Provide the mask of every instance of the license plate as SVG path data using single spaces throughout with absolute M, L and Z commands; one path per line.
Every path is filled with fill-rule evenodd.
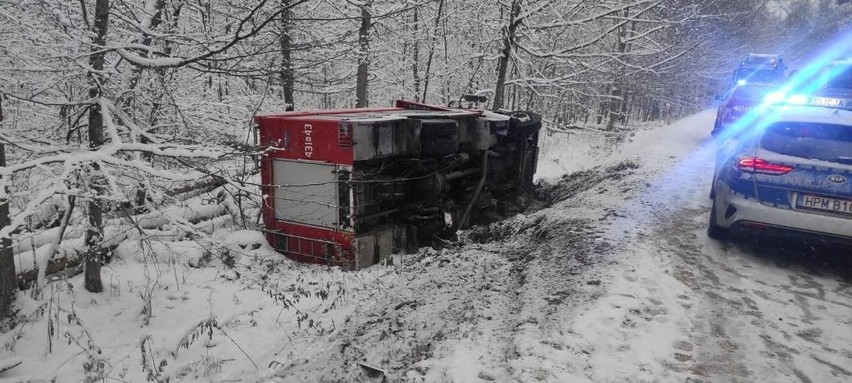
M 801 208 L 845 214 L 849 214 L 852 215 L 852 200 L 848 200 L 812 195 L 799 195 L 797 202 L 797 206 Z

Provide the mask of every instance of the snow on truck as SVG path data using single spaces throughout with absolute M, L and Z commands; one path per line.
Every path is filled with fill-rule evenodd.
M 393 254 L 411 252 L 443 235 L 448 235 L 471 223 L 486 221 L 511 208 L 518 197 L 530 191 L 537 164 L 540 118 L 534 114 L 519 112 L 495 112 L 434 106 L 397 100 L 394 107 L 287 112 L 256 117 L 260 137 L 263 204 L 262 212 L 267 240 L 279 252 L 298 261 L 339 266 L 351 269 L 372 265 Z

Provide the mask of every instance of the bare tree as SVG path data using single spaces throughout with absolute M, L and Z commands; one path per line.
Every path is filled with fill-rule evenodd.
M 515 36 L 517 28 L 520 22 L 519 18 L 521 11 L 521 7 L 520 0 L 512 0 L 510 8 L 507 22 L 502 31 L 503 45 L 500 56 L 498 60 L 497 75 L 497 79 L 492 106 L 496 109 L 503 108 L 504 104 L 506 76 L 507 76 L 507 69 L 512 58 L 513 48 L 515 41 Z
M 3 236 L 0 240 L 0 318 L 5 317 L 8 313 L 10 307 L 13 302 L 14 296 L 17 289 L 15 266 L 11 245 L 11 238 Z M 0 229 L 10 225 L 8 192 L 4 187 L 0 192 Z M 0 168 L 5 167 L 6 163 L 5 144 L 0 143 Z M 0 93 L 0 126 L 1 128 L 4 120 L 3 104 L 4 98 Z
M 105 181 L 100 173 L 100 166 L 96 161 L 90 164 L 89 185 L 92 191 L 91 198 L 88 204 L 88 224 L 85 240 L 87 251 L 85 263 L 85 288 L 91 292 L 101 292 L 103 288 L 100 272 L 102 263 L 105 257 L 103 216 L 104 204 L 102 197 L 105 192 Z M 93 45 L 89 63 L 91 67 L 89 96 L 91 100 L 98 100 L 101 95 L 101 88 L 106 80 L 100 73 L 104 69 L 105 55 L 103 48 L 106 44 L 109 21 L 109 0 L 97 0 L 95 4 L 93 26 L 94 30 Z M 103 117 L 100 102 L 96 102 L 89 107 L 88 126 L 89 148 L 95 152 L 105 143 Z
M 360 27 L 358 32 L 359 42 L 359 48 L 360 48 L 356 79 L 356 107 L 366 107 L 369 105 L 368 94 L 368 81 L 370 61 L 370 43 L 369 34 L 372 23 L 371 19 L 370 0 L 360 6 L 361 15 L 360 20 Z
M 430 75 L 434 56 L 438 37 L 439 35 L 439 28 L 443 15 L 445 0 L 439 0 L 438 9 L 436 13 L 434 27 L 429 47 L 429 51 L 426 64 L 424 79 L 424 84 L 422 100 L 426 101 L 430 80 Z
M 295 76 L 292 55 L 292 22 L 293 14 L 291 4 L 291 0 L 281 0 L 281 6 L 284 10 L 281 15 L 280 30 L 281 75 L 282 91 L 287 110 L 294 110 L 295 106 L 294 101 Z
M 412 21 L 412 28 L 415 38 L 412 43 L 412 65 L 411 63 L 412 70 L 415 101 L 419 102 L 421 100 L 420 91 L 421 81 L 419 69 L 420 62 L 419 57 L 420 50 L 419 45 L 419 41 L 416 37 L 420 31 L 420 7 L 415 6 L 413 10 Z M 424 89 L 424 100 L 426 91 Z

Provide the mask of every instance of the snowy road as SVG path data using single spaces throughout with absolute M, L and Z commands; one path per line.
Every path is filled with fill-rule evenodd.
M 707 111 L 665 127 L 641 132 L 616 153 L 597 161 L 600 166 L 566 176 L 541 194 L 552 202 L 549 207 L 471 232 L 464 246 L 418 256 L 384 278 L 376 296 L 357 307 L 355 314 L 331 339 L 341 350 L 331 356 L 326 348 L 304 355 L 305 361 L 277 374 L 285 380 L 322 376 L 327 381 L 359 373 L 352 362 L 362 362 L 385 369 L 391 377 L 407 381 L 736 382 L 842 382 L 852 380 L 852 281 L 849 277 L 850 255 L 838 250 L 804 248 L 796 243 L 747 240 L 722 245 L 704 235 L 710 204 L 707 193 L 712 174 L 713 144 L 708 140 L 713 114 Z
M 609 270 L 609 284 L 605 294 L 574 320 L 574 328 L 582 339 L 596 346 L 589 359 L 591 381 L 844 382 L 852 379 L 852 252 L 838 249 L 810 248 L 791 241 L 746 238 L 731 244 L 723 244 L 707 239 L 705 232 L 710 204 L 707 194 L 713 167 L 712 146 L 706 139 L 713 116 L 708 112 L 651 133 L 650 143 L 627 148 L 646 159 L 643 165 L 656 193 L 645 193 L 633 198 L 624 221 L 640 223 L 635 236 L 627 235 L 615 254 L 619 259 L 618 266 Z

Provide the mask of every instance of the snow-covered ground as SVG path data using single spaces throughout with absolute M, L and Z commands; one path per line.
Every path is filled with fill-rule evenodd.
M 546 136 L 538 176 L 551 182 L 538 190 L 544 206 L 498 223 L 465 232 L 462 243 L 401 258 L 396 264 L 352 272 L 295 264 L 281 258 L 264 245 L 259 233 L 218 229 L 211 236 L 225 246 L 216 250 L 196 241 L 125 242 L 104 273 L 105 291 L 98 295 L 84 291 L 80 277 L 50 283 L 33 299 L 31 291 L 18 295 L 18 324 L 1 335 L 0 361 L 23 362 L 0 375 L 0 381 L 203 381 L 230 382 L 381 381 L 381 373 L 394 382 L 497 382 L 520 381 L 585 382 L 852 382 L 852 283 L 849 251 L 805 248 L 799 244 L 750 240 L 720 245 L 704 235 L 709 208 L 707 193 L 712 170 L 713 144 L 708 140 L 713 114 L 707 111 L 664 127 L 642 129 L 613 152 L 605 139 Z

